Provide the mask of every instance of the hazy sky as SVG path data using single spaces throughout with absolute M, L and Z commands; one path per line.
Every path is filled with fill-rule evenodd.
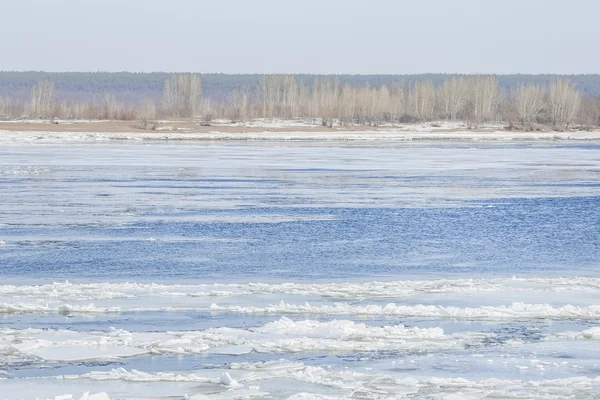
M 244 73 L 419 73 L 424 72 L 505 73 L 600 73 L 600 52 L 598 46 L 600 35 L 600 0 L 249 0 L 1 0 L 0 70 L 93 71 L 178 71 Z

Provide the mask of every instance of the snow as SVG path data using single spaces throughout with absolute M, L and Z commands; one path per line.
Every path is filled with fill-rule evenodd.
M 579 332 L 575 331 L 570 331 L 562 332 L 558 334 L 547 337 L 546 340 L 600 340 L 600 326 L 596 326 Z
M 577 277 L 537 278 L 447 279 L 319 283 L 284 282 L 280 283 L 220 283 L 200 284 L 113 282 L 81 283 L 61 282 L 39 285 L 0 285 L 0 314 L 31 313 L 56 313 L 64 315 L 90 315 L 129 312 L 230 312 L 244 314 L 295 314 L 397 316 L 404 317 L 434 317 L 464 319 L 512 320 L 523 319 L 600 319 L 600 306 L 595 305 L 600 299 L 600 279 Z M 494 293 L 509 293 L 513 302 L 505 304 L 502 296 L 488 296 Z M 432 295 L 444 303 L 428 304 L 422 302 Z M 462 306 L 465 302 L 478 302 L 482 305 L 478 307 Z M 586 296 L 572 296 L 575 292 Z
M 240 385 L 236 380 L 232 378 L 228 372 L 226 372 L 222 374 L 220 379 L 220 383 L 227 386 L 238 386 Z
M 403 325 L 383 326 L 372 326 L 351 321 L 337 320 L 322 322 L 311 320 L 294 321 L 286 317 L 256 328 L 240 329 L 223 327 L 197 331 L 169 332 L 131 332 L 115 329 L 108 332 L 80 332 L 61 330 L 28 329 L 24 330 L 0 329 L 0 356 L 20 354 L 23 359 L 35 357 L 48 361 L 78 361 L 132 357 L 147 354 L 199 354 L 203 353 L 241 355 L 253 352 L 278 354 L 311 351 L 355 352 L 368 351 L 413 351 L 460 348 L 477 343 L 486 338 L 486 334 L 464 333 L 447 335 L 441 328 L 408 328 Z
M 509 305 L 459 308 L 450 306 L 424 305 L 404 305 L 393 303 L 389 303 L 383 306 L 374 304 L 357 306 L 345 303 L 337 303 L 333 305 L 313 306 L 307 303 L 299 305 L 286 303 L 282 300 L 279 304 L 262 307 L 222 306 L 213 303 L 210 308 L 213 311 L 225 311 L 242 313 L 314 314 L 337 315 L 381 315 L 407 317 L 434 317 L 464 319 L 486 319 L 491 320 L 514 319 L 570 319 L 577 318 L 600 319 L 600 304 L 586 307 L 578 307 L 570 305 L 555 307 L 548 304 L 529 304 L 514 302 Z
M 23 313 L 56 312 L 67 315 L 75 313 L 80 314 L 111 313 L 117 313 L 121 311 L 119 307 L 102 308 L 96 307 L 93 303 L 82 305 L 73 305 L 67 304 L 53 305 L 46 303 L 39 302 L 29 303 L 22 302 L 10 303 L 0 303 L 0 314 L 5 313 Z
M 401 298 L 424 294 L 470 294 L 492 292 L 511 292 L 515 293 L 529 291 L 544 293 L 551 291 L 556 293 L 567 292 L 577 292 L 596 293 L 600 292 L 600 278 L 576 277 L 566 277 L 546 278 L 536 277 L 514 278 L 404 280 L 357 282 L 309 283 L 288 282 L 276 283 L 263 283 L 259 282 L 241 283 L 174 284 L 133 282 L 94 282 L 86 283 L 58 282 L 36 285 L 0 285 L 0 298 L 36 299 L 47 302 L 56 301 L 68 302 L 98 300 L 120 299 L 122 304 L 138 298 L 157 297 L 203 297 L 250 296 L 271 294 L 276 295 L 288 295 L 317 296 L 325 298 L 372 299 Z M 47 311 L 51 307 L 44 304 L 40 311 Z M 173 237 L 169 241 L 177 241 Z M 186 238 L 187 242 L 194 239 Z
M 167 372 L 147 373 L 135 370 L 115 369 L 105 372 L 96 372 L 80 375 L 58 377 L 58 380 L 66 380 L 84 385 L 86 381 L 98 381 L 106 384 L 111 381 L 135 382 L 138 389 L 145 383 L 159 383 L 163 385 L 171 383 L 192 383 L 197 384 L 195 392 L 205 384 L 216 384 L 211 391 L 182 395 L 181 398 L 196 399 L 262 398 L 271 397 L 264 387 L 270 386 L 269 382 L 280 381 L 299 389 L 289 399 L 312 399 L 371 398 L 385 398 L 446 399 L 470 399 L 492 398 L 513 399 L 556 399 L 563 398 L 594 399 L 600 386 L 600 377 L 575 376 L 570 378 L 533 380 L 511 379 L 496 379 L 472 380 L 461 378 L 417 377 L 396 377 L 383 373 L 362 373 L 345 370 L 335 370 L 282 361 L 272 363 L 232 364 L 230 370 L 218 370 L 201 372 Z M 323 388 L 321 393 L 309 393 L 301 389 L 310 387 L 315 384 Z M 140 392 L 134 392 L 133 386 L 130 395 L 122 398 L 139 398 Z M 52 381 L 45 381 L 43 385 L 52 386 Z M 99 398 L 105 400 L 107 395 L 102 393 Z M 444 394 L 439 396 L 442 388 Z
M 99 141 L 124 140 L 138 141 L 187 140 L 203 141 L 240 140 L 265 141 L 413 141 L 434 140 L 507 141 L 547 140 L 600 140 L 600 132 L 509 132 L 503 131 L 487 132 L 465 131 L 442 132 L 422 130 L 409 131 L 379 130 L 349 131 L 338 130 L 334 131 L 312 132 L 297 131 L 293 132 L 241 132 L 237 133 L 217 132 L 201 133 L 185 132 L 122 132 L 118 133 L 100 132 L 58 132 L 0 131 L 0 145 L 32 143 L 96 142 Z

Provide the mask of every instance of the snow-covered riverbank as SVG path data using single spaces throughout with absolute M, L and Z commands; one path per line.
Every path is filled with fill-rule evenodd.
M 55 132 L 33 131 L 0 131 L 0 144 L 4 145 L 14 143 L 18 144 L 27 143 L 110 141 L 124 140 L 135 141 L 161 141 L 165 140 L 178 141 L 233 141 L 237 140 L 256 141 L 355 141 L 359 142 L 390 141 L 532 141 L 536 140 L 557 141 L 571 140 L 588 141 L 600 141 L 600 132 L 508 132 L 504 131 L 486 132 L 467 131 L 445 132 L 375 131 L 334 131 L 312 132 L 299 131 L 293 132 L 275 132 L 271 131 L 257 132 L 227 132 L 213 131 L 200 133 L 172 132 L 168 131 L 156 132 Z

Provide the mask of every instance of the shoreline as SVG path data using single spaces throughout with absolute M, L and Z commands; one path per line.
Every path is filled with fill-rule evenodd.
M 567 131 L 563 132 L 547 130 L 531 131 L 505 130 L 502 123 L 489 123 L 477 129 L 468 129 L 466 122 L 448 121 L 373 127 L 361 126 L 335 126 L 331 128 L 308 124 L 295 120 L 256 120 L 244 123 L 233 123 L 221 120 L 210 126 L 202 126 L 192 121 L 160 121 L 155 130 L 138 129 L 133 121 L 61 121 L 57 123 L 30 120 L 32 121 L 20 121 L 0 122 L 0 144 L 31 142 L 70 142 L 124 140 L 133 141 L 304 141 L 324 142 L 335 141 L 354 141 L 358 142 L 385 141 L 407 142 L 422 141 L 533 141 L 541 140 L 552 141 L 600 141 L 600 131 Z
M 425 132 L 364 130 L 360 131 L 329 131 L 310 132 L 297 130 L 293 131 L 223 132 L 218 131 L 206 132 L 88 132 L 17 131 L 0 130 L 0 144 L 6 144 L 60 142 L 119 141 L 304 141 L 323 142 L 342 141 L 365 142 L 390 141 L 403 142 L 434 141 L 482 141 L 505 142 L 538 141 L 600 141 L 600 132 L 508 132 L 504 131 L 486 132 L 461 131 L 451 132 Z

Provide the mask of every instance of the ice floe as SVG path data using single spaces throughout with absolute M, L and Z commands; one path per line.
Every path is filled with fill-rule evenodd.
M 96 371 L 80 375 L 58 376 L 57 380 L 70 381 L 97 381 L 104 382 L 119 381 L 133 383 L 161 383 L 165 385 L 180 383 L 194 383 L 199 385 L 184 397 L 189 399 L 202 398 L 218 399 L 259 397 L 305 399 L 332 399 L 355 398 L 373 399 L 392 398 L 435 399 L 475 399 L 490 398 L 513 399 L 557 399 L 566 398 L 589 399 L 597 398 L 597 391 L 600 387 L 600 377 L 590 377 L 580 376 L 558 379 L 526 380 L 516 379 L 494 379 L 472 380 L 461 378 L 424 377 L 417 374 L 410 376 L 397 376 L 385 373 L 364 373 L 342 369 L 333 369 L 282 361 L 231 364 L 228 370 L 216 370 L 176 372 L 158 372 L 152 373 L 119 368 L 108 371 Z M 293 394 L 282 397 L 277 395 L 277 390 L 270 391 L 269 387 L 277 388 L 276 382 L 285 382 L 287 392 Z M 202 384 L 212 384 L 211 389 L 202 391 Z M 307 393 L 307 388 L 317 389 Z M 123 398 L 135 398 L 133 394 Z
M 0 144 L 88 142 L 118 140 L 140 141 L 159 140 L 275 140 L 287 141 L 386 141 L 441 140 L 505 141 L 544 140 L 600 140 L 599 132 L 510 132 L 506 131 L 484 132 L 467 131 L 445 132 L 418 130 L 395 131 L 391 129 L 385 130 L 306 132 L 301 131 L 291 132 L 274 132 L 270 131 L 258 132 L 242 132 L 233 133 L 216 131 L 204 133 L 182 132 L 79 132 L 19 131 L 0 131 Z
M 338 302 L 331 305 L 320 305 L 314 306 L 307 303 L 301 305 L 295 304 L 289 304 L 282 301 L 278 304 L 265 307 L 241 306 L 221 306 L 214 304 L 209 308 L 213 311 L 225 311 L 241 313 L 310 314 L 345 315 L 382 315 L 404 317 L 434 317 L 441 318 L 502 320 L 503 319 L 570 319 L 579 318 L 600 319 L 600 305 L 594 305 L 586 307 L 579 307 L 570 305 L 555 307 L 548 304 L 528 304 L 515 302 L 510 305 L 473 307 L 459 307 L 432 305 L 406 305 L 394 303 L 383 305 L 374 304 L 360 305 Z
M 600 326 L 596 326 L 579 332 L 575 331 L 568 331 L 555 334 L 547 337 L 546 340 L 600 340 Z
M 28 329 L 22 330 L 0 329 L 0 356 L 20 354 L 24 357 L 34 357 L 48 361 L 81 361 L 95 359 L 110 359 L 148 354 L 196 354 L 207 353 L 233 355 L 241 355 L 253 352 L 264 353 L 289 353 L 311 351 L 338 352 L 394 351 L 405 352 L 463 348 L 467 345 L 476 345 L 489 335 L 481 333 L 468 333 L 445 334 L 442 328 L 418 328 L 401 325 L 385 326 L 372 326 L 345 320 L 335 320 L 324 322 L 309 320 L 294 321 L 285 317 L 256 328 L 243 329 L 222 327 L 198 331 L 168 332 L 132 332 L 116 329 L 105 332 L 79 332 L 63 330 Z
M 135 283 L 126 282 L 118 283 L 102 282 L 84 283 L 59 282 L 37 285 L 0 285 L 0 299 L 20 298 L 35 298 L 48 301 L 52 300 L 68 302 L 92 300 L 123 299 L 121 300 L 155 297 L 199 297 L 253 295 L 271 294 L 276 295 L 298 295 L 345 299 L 401 298 L 424 294 L 468 294 L 484 292 L 521 292 L 525 291 L 544 292 L 560 292 L 573 291 L 600 292 L 600 278 L 586 278 L 582 277 L 564 278 L 503 278 L 481 279 L 442 279 L 358 282 L 314 283 L 245 283 L 181 284 Z

